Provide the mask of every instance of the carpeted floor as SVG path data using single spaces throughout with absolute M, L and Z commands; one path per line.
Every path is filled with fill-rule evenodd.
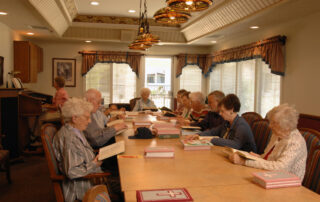
M 47 164 L 46 160 L 44 156 L 31 156 L 23 158 L 24 162 L 16 163 L 11 166 L 11 172 L 12 184 L 8 185 L 4 172 L 0 172 L 0 202 L 20 201 L 29 202 L 35 202 L 39 201 L 54 202 L 55 198 L 52 184 L 49 177 L 49 173 Z

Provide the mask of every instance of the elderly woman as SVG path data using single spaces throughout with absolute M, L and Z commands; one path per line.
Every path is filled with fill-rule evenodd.
M 205 100 L 203 94 L 200 92 L 193 92 L 189 94 L 189 99 L 190 97 L 192 111 L 189 118 L 191 122 L 197 122 L 201 120 L 206 116 L 209 111 L 205 104 Z
M 152 108 L 156 108 L 156 107 L 153 101 L 149 99 L 150 93 L 151 93 L 150 89 L 146 88 L 142 88 L 140 92 L 141 98 L 142 99 L 137 100 L 135 105 L 132 111 L 142 111 L 144 109 Z
M 218 108 L 219 103 L 220 103 L 225 96 L 225 95 L 223 92 L 219 91 L 212 91 L 208 96 L 208 104 L 210 108 L 210 110 L 203 120 L 196 124 L 197 126 L 201 127 L 201 130 L 206 130 L 211 129 L 220 125 L 224 122 L 224 119 L 220 116 Z
M 238 97 L 234 94 L 228 94 L 220 103 L 220 115 L 224 118 L 225 122 L 219 126 L 206 131 L 200 133 L 200 136 L 217 136 L 220 138 L 213 138 L 211 141 L 212 144 L 220 146 L 227 146 L 232 148 L 246 151 L 250 152 L 251 151 L 256 152 L 256 147 L 253 135 L 250 127 L 246 121 L 241 117 L 238 114 L 241 105 Z M 197 134 L 186 138 L 194 139 L 198 138 Z
M 183 106 L 182 98 L 183 94 L 187 92 L 185 89 L 180 89 L 177 93 L 177 108 L 175 112 L 175 113 L 180 115 L 180 113 L 181 115 L 184 109 L 184 104 Z
M 269 170 L 284 170 L 294 174 L 298 176 L 302 181 L 304 177 L 306 165 L 307 152 L 306 143 L 304 139 L 300 133 L 297 128 L 298 119 L 299 115 L 297 111 L 292 107 L 287 104 L 283 104 L 273 108 L 269 113 L 268 111 L 267 117 L 270 122 L 270 127 L 272 131 L 272 136 L 263 154 L 260 156 L 257 154 L 253 154 L 262 158 L 255 161 L 250 160 L 246 160 L 240 157 L 236 154 L 230 155 L 229 157 L 232 162 L 236 164 L 244 165 L 257 168 Z
M 189 98 L 189 94 L 191 93 L 186 91 L 181 97 L 181 100 L 183 107 L 184 105 L 183 110 L 181 116 L 184 119 L 189 119 L 192 109 L 191 108 L 191 102 Z
M 85 193 L 91 186 L 90 180 L 80 179 L 79 178 L 92 173 L 103 172 L 100 168 L 102 162 L 98 160 L 98 156 L 94 156 L 93 150 L 87 141 L 82 131 L 86 129 L 87 125 L 91 122 L 90 118 L 90 114 L 93 108 L 92 104 L 79 98 L 73 98 L 65 102 L 61 110 L 65 123 L 55 136 L 53 140 L 53 147 L 56 158 L 57 159 L 60 171 L 67 177 L 63 184 L 63 192 L 65 201 L 83 200 L 82 199 Z

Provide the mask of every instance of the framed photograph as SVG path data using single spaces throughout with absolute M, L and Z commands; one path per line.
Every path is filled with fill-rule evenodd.
M 52 87 L 54 84 L 54 78 L 58 76 L 61 76 L 65 78 L 65 86 L 68 87 L 76 87 L 76 59 L 58 58 L 53 58 L 52 64 L 53 62 L 52 83 Z
M 4 64 L 4 59 L 1 55 L 0 58 L 0 85 L 3 85 L 3 78 Z

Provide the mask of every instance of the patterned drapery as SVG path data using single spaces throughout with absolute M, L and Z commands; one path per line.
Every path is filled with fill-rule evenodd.
M 128 64 L 131 68 L 133 72 L 135 72 L 138 77 L 139 73 L 139 72 L 141 57 L 144 54 L 133 52 L 121 52 L 101 51 L 81 51 L 83 52 L 78 52 L 83 55 L 82 56 L 82 68 L 81 72 L 83 77 L 95 64 L 99 62 L 110 63 L 124 63 Z
M 178 77 L 180 76 L 182 72 L 182 68 L 188 65 L 198 65 L 199 67 L 205 75 L 208 72 L 212 64 L 212 56 L 209 54 L 198 54 L 200 55 L 192 54 L 180 54 L 176 56 L 178 62 L 176 72 L 176 77 Z

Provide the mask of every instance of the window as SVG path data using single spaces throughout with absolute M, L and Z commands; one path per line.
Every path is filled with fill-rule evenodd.
M 169 108 L 171 107 L 171 97 L 172 99 L 171 92 L 171 66 L 172 62 L 171 58 L 164 58 L 146 57 L 145 71 L 146 83 L 146 87 L 150 89 L 151 91 L 151 98 L 154 102 L 157 107 L 161 107 L 165 106 Z
M 200 68 L 196 65 L 187 65 L 182 69 L 182 73 L 180 77 L 180 89 L 184 89 L 191 92 L 200 91 L 201 93 L 202 72 Z
M 244 61 L 220 64 L 216 65 L 212 72 L 210 74 L 210 91 L 219 90 L 223 91 L 226 95 L 230 93 L 235 93 L 239 97 L 241 104 L 240 114 L 251 111 L 255 111 L 259 113 L 264 117 L 269 110 L 275 106 L 280 105 L 280 76 L 271 73 L 270 67 L 260 59 L 253 59 Z
M 134 98 L 136 94 L 136 74 L 131 70 L 130 66 L 126 64 L 106 63 L 98 63 L 87 73 L 86 77 L 86 90 L 91 89 L 89 88 L 94 88 L 98 90 L 102 93 L 102 97 L 105 105 L 112 103 L 129 103 L 130 99 Z

